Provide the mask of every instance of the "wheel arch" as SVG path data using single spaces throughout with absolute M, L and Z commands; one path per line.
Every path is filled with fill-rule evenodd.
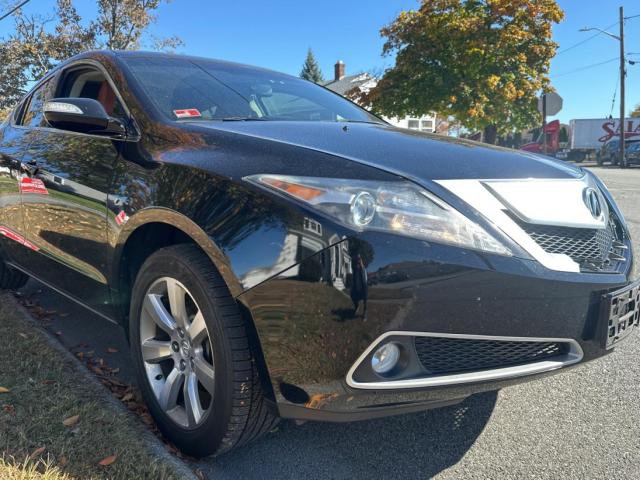
M 171 209 L 159 207 L 143 209 L 129 218 L 118 233 L 114 245 L 114 251 L 110 277 L 116 301 L 124 315 L 123 320 L 128 314 L 127 294 L 139 269 L 149 255 L 161 248 L 181 243 L 191 243 L 199 247 L 207 256 L 226 282 L 233 297 L 237 297 L 243 290 L 239 281 L 233 272 L 227 258 L 203 229 L 190 219 L 182 214 Z

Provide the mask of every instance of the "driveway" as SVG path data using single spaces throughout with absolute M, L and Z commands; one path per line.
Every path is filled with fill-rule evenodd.
M 459 405 L 435 411 L 351 424 L 331 424 L 309 423 L 299 426 L 285 422 L 261 441 L 218 459 L 207 459 L 196 464 L 210 479 L 269 478 L 287 479 L 312 478 L 523 478 L 640 478 L 640 338 L 635 334 L 610 356 L 560 375 L 471 398 Z M 23 290 L 24 294 L 42 306 L 41 315 L 65 346 L 92 350 L 114 367 L 120 368 L 119 375 L 125 383 L 132 380 L 124 335 L 119 328 L 87 312 L 49 290 L 30 282 Z M 604 167 L 591 169 L 603 179 L 620 205 L 631 227 L 636 252 L 640 252 L 640 167 L 624 170 Z

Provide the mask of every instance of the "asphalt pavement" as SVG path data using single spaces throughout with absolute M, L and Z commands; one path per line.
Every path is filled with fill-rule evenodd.
M 286 421 L 263 439 L 238 451 L 216 459 L 206 459 L 195 464 L 209 479 L 392 478 L 607 478 L 632 479 L 640 477 L 640 336 L 636 333 L 607 357 L 556 376 L 473 397 L 456 406 L 422 413 L 348 424 L 308 423 L 298 426 Z M 41 306 L 38 312 L 41 319 L 66 347 L 89 351 L 104 358 L 109 365 L 120 369 L 118 374 L 122 381 L 131 382 L 133 377 L 123 332 L 117 327 L 75 305 L 61 296 L 31 281 L 22 291 L 24 297 Z M 636 250 L 640 255 L 640 168 L 622 169 L 594 167 L 593 171 L 603 179 L 620 205 L 630 226 Z

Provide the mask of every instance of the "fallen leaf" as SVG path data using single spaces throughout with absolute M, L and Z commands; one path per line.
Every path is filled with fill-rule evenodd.
M 56 331 L 55 334 L 57 336 L 62 336 L 62 331 Z
M 122 402 L 126 402 L 130 401 L 134 399 L 134 397 L 133 393 L 128 393 L 122 397 L 121 400 Z
M 46 379 L 42 381 L 42 384 L 49 385 L 53 385 L 57 383 L 57 381 L 53 380 Z
M 116 461 L 117 457 L 116 455 L 111 455 L 101 460 L 101 461 L 97 463 L 102 466 L 108 466 L 112 464 Z
M 28 337 L 26 334 L 19 332 L 19 336 L 20 336 L 25 339 L 29 338 Z
M 3 393 L 9 393 L 10 391 L 10 389 L 4 387 L 0 387 L 0 394 Z
M 80 416 L 78 415 L 74 415 L 63 420 L 63 425 L 69 427 L 73 426 L 77 424 L 80 418 Z
M 199 479 L 197 480 L 206 480 L 206 477 L 202 471 L 203 470 L 197 469 L 194 472 L 195 476 Z
M 39 447 L 32 452 L 29 457 L 30 458 L 32 459 L 39 456 L 40 455 L 45 451 L 45 447 Z
M 13 405 L 7 404 L 2 406 L 3 410 L 3 411 L 8 414 L 14 414 L 15 412 L 15 408 Z
M 108 347 L 107 350 L 108 353 L 118 353 L 118 349 L 112 347 Z
M 66 466 L 68 463 L 68 458 L 65 456 L 61 456 L 58 462 L 58 465 L 62 467 Z

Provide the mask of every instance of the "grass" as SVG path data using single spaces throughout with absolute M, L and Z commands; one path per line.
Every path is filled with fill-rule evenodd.
M 105 400 L 105 393 L 101 387 L 79 375 L 77 365 L 48 342 L 44 332 L 32 326 L 21 310 L 16 310 L 14 300 L 4 294 L 0 298 L 0 393 L 0 421 L 0 479 L 38 479 L 55 480 L 117 478 L 137 478 L 170 479 L 179 477 L 171 463 L 152 453 L 141 438 L 142 424 L 134 417 L 123 412 L 112 402 Z M 106 459 L 115 460 L 108 465 L 99 465 Z

